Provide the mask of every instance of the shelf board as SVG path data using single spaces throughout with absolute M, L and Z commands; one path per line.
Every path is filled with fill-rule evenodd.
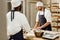
M 53 13 L 52 11 L 52 14 L 60 14 L 60 13 L 54 13 L 56 12 Z
M 50 12 L 55 13 L 60 13 L 60 12 L 52 11 Z
M 50 3 L 53 4 L 60 4 L 58 3 Z
M 54 5 L 56 6 L 52 5 L 51 7 L 60 7 L 58 6 Z
M 55 15 L 51 17 L 55 17 L 60 18 L 60 16 L 59 15 Z
M 55 28 L 60 28 L 60 26 L 51 26 Z
M 56 21 L 51 21 L 53 22 L 60 23 L 60 20 Z

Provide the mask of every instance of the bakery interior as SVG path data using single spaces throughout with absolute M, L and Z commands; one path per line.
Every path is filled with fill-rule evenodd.
M 58 34 L 59 37 L 55 39 L 51 39 L 54 40 L 60 40 L 60 0 L 24 0 L 20 1 L 22 2 L 22 8 L 21 12 L 26 15 L 26 16 L 31 27 L 32 29 L 35 23 L 35 21 L 36 17 L 35 19 L 37 11 L 35 5 L 37 1 L 42 1 L 43 2 L 45 7 L 49 9 L 51 11 L 52 21 L 51 25 L 52 27 L 52 32 L 51 33 L 58 33 L 59 35 Z M 0 0 L 0 40 L 7 40 L 7 36 L 6 33 L 7 35 L 6 24 L 6 17 L 5 16 L 7 12 L 11 10 L 11 5 L 10 1 L 12 0 Z M 38 37 L 34 37 L 37 36 L 32 33 L 31 32 L 29 37 L 29 34 L 27 38 L 25 35 L 27 34 L 24 34 L 24 36 L 25 40 L 49 40 L 44 38 Z M 50 33 L 51 32 L 49 31 L 45 31 L 41 30 L 44 32 L 46 32 Z

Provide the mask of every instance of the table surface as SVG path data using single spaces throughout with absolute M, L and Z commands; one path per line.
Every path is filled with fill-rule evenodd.
M 27 38 L 24 40 L 47 40 L 49 39 L 40 38 L 35 37 L 31 38 Z M 56 40 L 60 40 L 60 38 L 56 38 L 58 39 L 53 39 Z
M 34 38 L 31 40 L 50 40 L 48 39 L 38 38 Z M 57 40 L 59 39 L 55 39 L 53 40 Z
M 24 39 L 27 40 L 47 40 L 49 39 L 45 39 L 41 37 L 36 37 L 35 35 L 31 36 L 30 34 L 30 37 L 26 37 L 26 33 L 24 36 Z M 59 38 L 53 39 L 56 40 L 60 40 L 60 36 Z M 32 34 L 34 33 L 29 33 Z
M 30 36 L 28 37 L 27 38 L 25 33 L 24 38 L 26 40 L 47 40 L 49 39 L 45 39 L 41 37 L 39 37 L 39 38 L 35 36 L 33 32 L 29 33 Z M 42 32 L 49 32 L 49 33 L 53 31 L 46 31 L 42 30 Z M 54 39 L 56 40 L 60 40 L 60 36 L 59 38 Z
M 32 36 L 28 37 L 24 36 L 24 39 L 27 40 L 49 40 L 41 37 Z M 60 40 L 60 36 L 59 38 L 53 39 L 56 40 Z

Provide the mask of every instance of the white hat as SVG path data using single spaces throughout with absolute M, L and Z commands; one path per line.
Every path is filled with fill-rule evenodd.
M 39 6 L 43 6 L 43 3 L 39 1 L 39 2 L 36 3 L 37 8 Z
M 21 0 L 11 0 L 12 9 L 13 11 L 15 7 L 17 7 L 21 4 Z

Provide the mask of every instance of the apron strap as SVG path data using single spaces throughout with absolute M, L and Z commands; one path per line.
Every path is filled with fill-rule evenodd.
M 11 21 L 13 21 L 14 17 L 14 12 L 16 11 L 12 10 L 11 11 Z
M 45 17 L 45 6 L 43 10 L 43 14 Z

